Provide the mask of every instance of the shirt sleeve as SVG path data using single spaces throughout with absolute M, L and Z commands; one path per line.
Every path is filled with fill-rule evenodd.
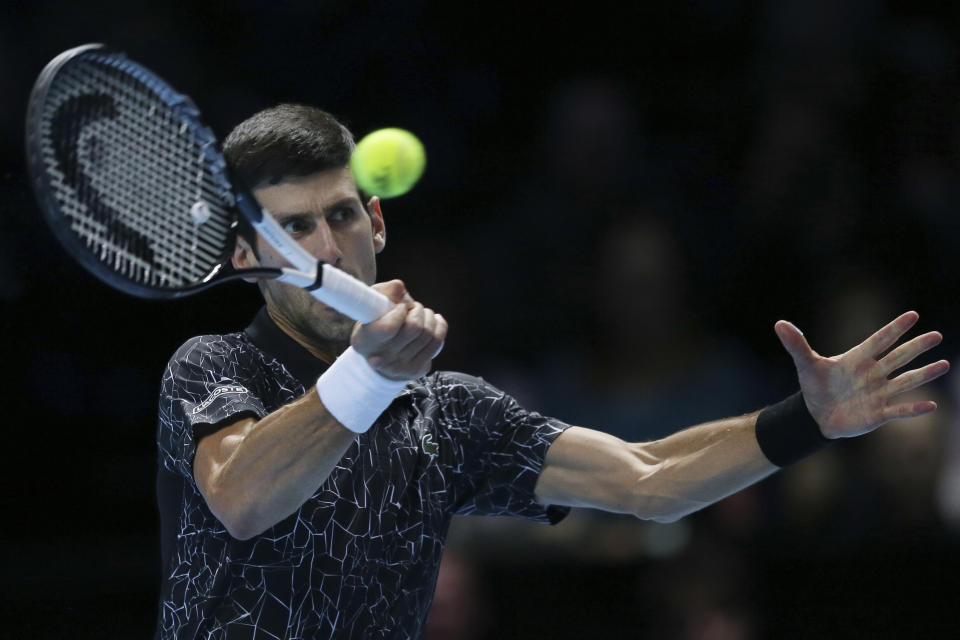
M 515 399 L 481 379 L 463 374 L 438 374 L 441 406 L 446 434 L 453 440 L 459 467 L 454 480 L 457 504 L 456 512 L 460 514 L 517 516 L 552 523 L 559 522 L 569 511 L 569 507 L 545 506 L 537 502 L 534 489 L 545 460 L 548 448 L 569 425 L 563 422 L 522 408 Z
M 198 336 L 185 343 L 172 357 L 165 370 L 161 386 L 159 413 L 158 442 L 162 464 L 170 471 L 184 476 L 192 482 L 193 478 L 192 466 L 196 451 L 196 442 L 204 435 L 215 432 L 218 427 L 245 414 L 261 418 L 268 414 L 256 392 L 253 377 L 242 367 L 244 346 L 226 336 Z

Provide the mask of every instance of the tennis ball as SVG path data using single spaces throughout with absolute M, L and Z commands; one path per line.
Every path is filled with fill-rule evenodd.
M 358 186 L 367 193 L 384 198 L 396 197 L 409 191 L 422 175 L 426 162 L 425 150 L 419 139 L 408 131 L 397 128 L 384 128 L 368 134 L 359 142 L 350 159 L 350 166 Z

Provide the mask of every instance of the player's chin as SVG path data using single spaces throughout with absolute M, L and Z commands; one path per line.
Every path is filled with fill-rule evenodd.
M 312 303 L 312 312 L 316 317 L 321 319 L 323 323 L 333 326 L 342 326 L 347 327 L 352 330 L 355 321 L 350 317 L 345 315 L 333 308 L 323 303 L 318 300 L 314 299 Z

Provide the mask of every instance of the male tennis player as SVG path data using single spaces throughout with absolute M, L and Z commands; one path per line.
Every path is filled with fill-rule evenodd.
M 459 373 L 427 372 L 448 331 L 443 317 L 413 300 L 399 280 L 375 285 L 397 305 L 380 319 L 361 327 L 297 288 L 269 281 L 258 284 L 266 305 L 243 332 L 193 337 L 176 352 L 165 372 L 160 400 L 158 492 L 163 526 L 163 591 L 158 623 L 158 638 L 418 638 L 430 605 L 447 527 L 454 514 L 512 515 L 556 523 L 574 506 L 591 507 L 661 521 L 672 521 L 727 496 L 836 439 L 864 434 L 892 419 L 917 416 L 935 410 L 934 402 L 898 402 L 897 396 L 945 373 L 949 364 L 943 360 L 893 377 L 894 373 L 942 340 L 936 331 L 913 338 L 881 357 L 917 320 L 917 313 L 905 313 L 852 350 L 830 359 L 817 355 L 793 325 L 780 321 L 774 329 L 796 365 L 801 392 L 762 411 L 696 426 L 655 442 L 633 444 L 531 412 L 483 380 Z M 231 132 L 224 147 L 229 162 L 258 199 L 309 252 L 370 284 L 376 279 L 375 255 L 385 247 L 385 225 L 378 199 L 363 203 L 346 164 L 354 145 L 351 134 L 328 114 L 313 108 L 284 105 L 254 115 Z M 236 267 L 283 264 L 281 257 L 245 229 L 233 259 Z

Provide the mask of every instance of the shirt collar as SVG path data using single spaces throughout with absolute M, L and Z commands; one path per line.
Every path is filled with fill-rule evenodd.
M 307 388 L 313 385 L 319 376 L 330 365 L 314 356 L 310 352 L 279 328 L 270 317 L 265 307 L 261 307 L 251 323 L 244 331 L 253 344 L 266 353 L 279 360 L 290 373 Z

